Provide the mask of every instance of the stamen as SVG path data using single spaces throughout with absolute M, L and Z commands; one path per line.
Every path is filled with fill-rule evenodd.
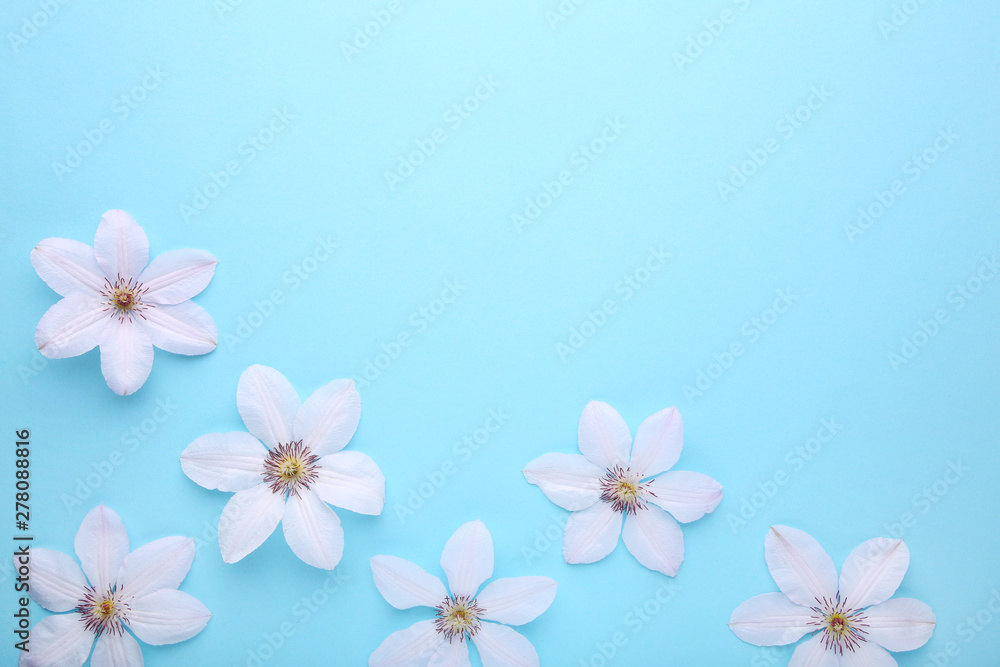
M 291 443 L 279 444 L 274 450 L 270 451 L 264 462 L 264 470 L 263 474 L 264 482 L 269 483 L 273 493 L 297 495 L 300 487 L 308 489 L 318 476 L 316 463 L 319 459 L 300 440 Z
M 477 603 L 476 599 L 464 596 L 446 597 L 443 602 L 436 607 L 436 614 L 437 618 L 434 622 L 436 630 L 443 635 L 450 643 L 456 638 L 461 642 L 476 635 L 480 629 L 481 625 L 480 618 L 485 611 Z
M 853 653 L 862 642 L 867 642 L 867 617 L 862 609 L 851 609 L 838 593 L 835 599 L 821 598 L 816 598 L 817 606 L 812 607 L 814 614 L 808 625 L 818 627 L 813 633 L 819 632 L 823 633 L 822 643 L 826 649 L 832 651 L 838 655 L 843 655 L 845 648 Z
M 110 311 L 112 317 L 117 316 L 121 323 L 127 317 L 131 323 L 133 313 L 146 320 L 143 310 L 154 307 L 154 304 L 143 304 L 142 297 L 149 289 L 142 284 L 131 278 L 126 281 L 119 273 L 116 280 L 113 284 L 109 279 L 105 277 L 105 285 L 101 292 L 107 303 L 106 312 Z
M 112 586 L 103 594 L 99 595 L 94 587 L 89 586 L 84 589 L 85 594 L 74 610 L 80 614 L 87 630 L 91 631 L 98 637 L 107 632 L 120 636 L 124 633 L 124 626 L 129 624 L 128 615 L 130 608 L 117 586 Z
M 630 468 L 623 468 L 616 466 L 607 470 L 599 482 L 602 493 L 600 499 L 610 504 L 615 511 L 634 515 L 639 511 L 648 507 L 647 496 L 656 496 L 649 488 L 651 482 L 641 483 L 639 473 L 632 473 Z

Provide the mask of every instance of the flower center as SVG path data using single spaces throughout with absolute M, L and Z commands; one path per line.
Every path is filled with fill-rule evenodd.
M 86 629 L 91 631 L 99 637 L 106 632 L 121 636 L 124 631 L 124 626 L 129 625 L 128 614 L 130 608 L 120 590 L 114 585 L 100 595 L 93 586 L 84 588 L 84 597 L 79 600 L 75 611 L 80 614 Z
M 274 450 L 270 451 L 264 462 L 264 481 L 269 484 L 273 493 L 298 495 L 299 487 L 308 489 L 318 476 L 316 464 L 319 458 L 311 453 L 310 449 L 304 446 L 301 440 L 292 443 L 280 444 Z
M 843 655 L 845 648 L 853 653 L 859 644 L 867 641 L 867 617 L 861 609 L 853 609 L 847 606 L 846 600 L 842 600 L 838 592 L 836 599 L 832 600 L 825 598 L 817 599 L 817 606 L 811 608 L 814 613 L 809 625 L 816 626 L 823 634 L 822 642 L 827 650 L 830 650 L 839 655 Z
M 639 510 L 647 508 L 646 496 L 656 496 L 648 487 L 650 483 L 641 483 L 639 474 L 632 472 L 629 467 L 624 469 L 619 466 L 608 469 L 599 482 L 602 493 L 600 499 L 612 505 L 614 510 L 626 514 L 636 514 Z
M 131 322 L 133 313 L 145 319 L 143 311 L 153 305 L 142 303 L 142 297 L 148 289 L 141 284 L 130 279 L 127 281 L 119 274 L 114 284 L 106 277 L 104 288 L 101 292 L 108 306 L 105 310 L 110 310 L 112 318 L 117 316 L 120 322 L 127 317 Z
M 459 596 L 457 597 L 446 597 L 442 603 L 437 606 L 435 625 L 437 631 L 445 636 L 450 643 L 457 637 L 460 642 L 477 634 L 481 626 L 480 618 L 484 612 L 475 599 L 467 596 Z

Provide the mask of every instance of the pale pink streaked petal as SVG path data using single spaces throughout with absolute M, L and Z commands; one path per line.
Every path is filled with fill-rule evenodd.
M 815 606 L 817 601 L 825 598 L 829 600 L 835 599 L 838 589 L 838 582 L 836 569 L 831 558 L 814 538 L 803 531 L 791 527 L 778 525 L 772 526 L 765 540 L 765 558 L 770 572 L 781 591 L 794 602 L 803 606 Z
M 123 321 L 113 321 L 103 330 L 100 340 L 102 373 L 109 387 L 118 395 L 128 395 L 133 393 L 143 385 L 150 373 L 153 361 L 153 347 L 148 336 L 140 324 L 126 317 Z
M 749 599 L 735 609 L 729 622 L 730 629 L 743 641 L 759 646 L 787 645 L 796 641 L 816 628 L 809 625 L 812 619 L 812 610 L 793 603 L 782 593 L 767 593 Z
M 213 318 L 202 308 L 193 302 L 187 301 L 173 305 L 157 305 L 144 311 L 145 318 L 139 321 L 154 346 L 172 353 L 187 355 L 201 355 L 212 351 L 217 348 L 218 334 Z
M 125 631 L 121 636 L 113 633 L 105 633 L 97 640 L 91 660 L 91 667 L 142 667 L 144 663 L 142 652 L 140 647 L 133 636 Z
M 302 440 L 304 445 L 312 450 L 314 454 L 321 457 L 338 452 L 346 446 L 356 431 L 361 415 L 360 397 L 352 379 L 339 379 L 328 383 L 315 391 L 302 405 L 294 419 L 293 431 L 296 440 Z
M 872 642 L 864 642 L 855 647 L 855 651 L 845 651 L 840 658 L 840 667 L 897 667 L 897 663 L 893 657 L 883 648 Z
M 374 582 L 381 594 L 390 604 L 398 609 L 408 609 L 416 606 L 437 607 L 447 596 L 446 589 L 440 580 L 415 564 L 394 556 L 379 555 L 370 559 Z
M 142 300 L 156 304 L 176 304 L 189 299 L 203 291 L 213 277 L 217 262 L 214 256 L 204 250 L 182 249 L 165 252 L 154 258 L 137 279 L 146 291 Z
M 289 495 L 282 523 L 285 539 L 292 550 L 303 562 L 321 569 L 332 570 L 340 562 L 344 548 L 344 534 L 338 515 L 312 491 L 308 489 L 299 489 L 298 494 Z
M 130 595 L 138 597 L 163 588 L 176 589 L 189 572 L 195 553 L 194 540 L 188 537 L 172 536 L 159 539 L 142 546 L 128 554 L 124 559 L 117 577 L 117 582 Z
M 445 641 L 439 645 L 427 664 L 427 667 L 471 667 L 469 656 L 468 642 L 462 641 Z
M 351 451 L 341 451 L 321 458 L 317 463 L 317 479 L 310 486 L 324 502 L 362 514 L 377 515 L 383 511 L 385 496 L 385 478 L 373 460 L 363 453 Z
M 839 583 L 840 596 L 845 599 L 849 607 L 857 609 L 880 603 L 890 598 L 898 588 L 908 567 L 909 561 L 909 550 L 902 540 L 881 537 L 868 540 L 857 547 L 849 554 L 842 568 Z
M 907 651 L 916 649 L 924 645 L 930 638 L 934 630 L 936 622 L 935 614 L 928 605 L 918 600 L 907 598 L 894 598 L 871 607 L 865 611 L 868 625 L 868 639 L 891 651 Z
M 463 596 L 474 597 L 481 584 L 492 575 L 494 564 L 494 549 L 491 535 L 483 523 L 478 520 L 461 525 L 447 542 L 442 553 L 441 564 L 447 576 L 450 590 L 454 596 Z
M 82 569 L 90 583 L 101 594 L 115 583 L 118 572 L 124 559 L 129 554 L 129 544 L 126 528 L 116 512 L 100 504 L 91 510 L 84 518 L 75 538 L 75 551 L 82 565 Z
M 656 413 L 644 420 L 637 430 L 629 465 L 632 471 L 644 478 L 656 475 L 669 469 L 677 462 L 681 453 L 683 441 L 683 425 L 681 415 L 674 406 Z
M 120 210 L 108 210 L 102 217 L 95 236 L 94 249 L 95 258 L 103 273 L 114 281 L 119 276 L 126 280 L 137 278 L 148 263 L 149 246 L 146 234 L 130 215 Z
M 159 645 L 172 644 L 187 640 L 200 632 L 211 618 L 211 614 L 204 604 L 189 594 L 178 590 L 168 589 L 161 589 L 137 598 L 130 603 L 129 621 L 131 629 L 140 640 L 151 645 Z
M 585 509 L 598 501 L 601 495 L 600 480 L 605 471 L 595 465 L 582 455 L 570 455 L 558 453 L 549 453 L 537 458 L 528 464 L 522 472 L 529 483 L 537 485 L 551 501 L 567 510 L 574 511 Z
M 797 646 L 789 662 L 788 667 L 842 667 L 838 655 L 824 646 L 822 634 L 818 634 Z
M 297 393 L 285 377 L 276 370 L 267 366 L 254 364 L 241 374 L 237 389 L 237 407 L 250 433 L 259 439 L 268 447 L 273 449 L 279 445 L 293 442 L 293 432 L 292 427 L 301 404 Z
M 632 440 L 628 426 L 618 412 L 608 404 L 598 401 L 591 401 L 583 410 L 578 429 L 578 440 L 581 453 L 591 462 L 603 469 L 610 469 L 617 466 L 627 468 Z
M 46 609 L 55 612 L 66 612 L 76 607 L 83 594 L 87 581 L 79 565 L 69 556 L 61 552 L 39 547 L 31 547 L 29 556 L 14 556 L 15 572 L 20 565 L 29 565 L 29 593 L 32 599 Z M 26 562 L 19 562 L 19 558 L 23 558 Z
M 369 667 L 426 667 L 430 658 L 444 641 L 442 636 L 436 631 L 433 620 L 425 620 L 417 623 L 405 629 L 393 633 L 386 638 L 372 654 L 369 659 Z
M 19 667 L 81 667 L 88 658 L 94 639 L 94 634 L 87 630 L 77 614 L 62 614 L 45 617 L 30 629 L 30 652 L 20 652 Z
M 268 485 L 262 483 L 253 487 L 235 493 L 224 508 L 219 523 L 219 544 L 223 560 L 228 563 L 237 562 L 260 546 L 271 534 L 280 522 L 285 510 L 285 502 L 282 496 L 271 491 Z
M 41 354 L 49 358 L 68 358 L 88 352 L 100 343 L 102 335 L 109 324 L 118 324 L 111 321 L 110 312 L 106 310 L 107 304 L 102 302 L 96 297 L 86 293 L 68 295 L 49 308 L 40 320 L 35 333 L 35 344 Z
M 557 583 L 553 579 L 542 576 L 525 576 L 521 577 L 497 579 L 487 584 L 477 597 L 477 602 L 484 611 L 481 618 L 509 625 L 521 625 L 532 621 L 550 606 L 556 595 Z
M 240 431 L 236 432 L 207 434 L 196 439 L 182 452 L 180 457 L 182 469 L 188 477 L 198 484 L 206 488 L 230 492 L 245 490 L 262 482 L 264 462 L 268 454 L 267 449 L 255 438 L 248 433 Z
M 47 238 L 40 242 L 30 253 L 30 260 L 38 275 L 55 291 L 62 296 L 80 293 L 87 293 L 95 296 L 104 288 L 106 277 L 95 260 L 93 248 L 78 241 L 59 238 Z
M 678 522 L 686 523 L 699 519 L 705 514 L 713 511 L 722 500 L 722 486 L 717 481 L 706 475 L 700 473 L 684 471 L 668 471 L 650 481 L 648 488 L 652 493 L 646 500 L 671 513 Z
M 563 550 L 564 559 L 571 564 L 592 563 L 604 558 L 613 551 L 618 542 L 622 527 L 622 514 L 614 510 L 609 503 L 599 502 L 586 509 L 572 513 L 566 522 Z
M 536 651 L 531 643 L 521 634 L 506 626 L 488 622 L 483 622 L 478 633 L 472 637 L 478 650 L 484 667 L 539 667 L 539 659 Z
M 670 515 L 656 507 L 648 507 L 638 511 L 634 514 L 626 516 L 622 537 L 627 548 L 641 564 L 648 568 L 670 576 L 675 576 L 684 558 L 684 544 L 682 531 L 678 523 Z

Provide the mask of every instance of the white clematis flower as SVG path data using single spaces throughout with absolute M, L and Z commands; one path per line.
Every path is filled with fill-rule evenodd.
M 713 479 L 697 472 L 668 471 L 678 460 L 682 449 L 683 425 L 679 412 L 673 407 L 662 410 L 648 418 L 639 426 L 633 446 L 630 430 L 619 413 L 605 403 L 593 400 L 585 407 L 579 424 L 578 439 L 582 455 L 546 454 L 531 462 L 523 472 L 528 482 L 536 484 L 551 501 L 573 513 L 566 524 L 563 551 L 565 560 L 572 564 L 596 562 L 611 553 L 622 535 L 626 546 L 642 565 L 670 576 L 675 576 L 684 557 L 683 535 L 678 522 L 691 522 L 714 510 L 722 499 L 722 486 Z
M 90 511 L 83 520 L 75 540 L 75 550 L 83 569 L 68 555 L 49 549 L 32 547 L 29 556 L 30 595 L 41 606 L 53 612 L 71 612 L 45 617 L 31 629 L 27 652 L 21 652 L 19 667 L 79 667 L 85 663 L 96 638 L 96 643 L 91 660 L 92 667 L 131 667 L 144 664 L 140 647 L 133 635 L 149 645 L 174 644 L 188 639 L 201 632 L 211 617 L 209 610 L 194 597 L 177 589 L 189 570 L 195 554 L 194 539 L 183 537 L 168 537 L 157 540 L 130 552 L 126 529 L 117 513 L 101 505 Z M 15 568 L 21 565 L 15 555 Z
M 49 358 L 74 357 L 100 346 L 102 371 L 109 387 L 120 395 L 131 394 L 141 387 L 149 375 L 153 360 L 153 346 L 178 354 L 202 355 L 217 347 L 217 328 L 211 317 L 190 299 L 202 291 L 213 277 L 217 260 L 206 251 L 189 249 L 166 252 L 149 263 L 149 243 L 143 229 L 124 211 L 110 210 L 102 216 L 92 248 L 78 241 L 51 237 L 40 242 L 31 252 L 31 263 L 40 277 L 63 298 L 44 314 L 36 330 L 35 341 L 40 353 Z
M 480 586 L 493 574 L 494 552 L 491 535 L 482 522 L 477 520 L 462 525 L 446 543 L 441 559 L 441 565 L 448 579 L 450 594 L 440 580 L 413 563 L 393 556 L 375 556 L 371 560 L 374 581 L 379 591 L 390 604 L 399 609 L 423 606 L 435 609 L 435 619 L 422 621 L 392 634 L 374 651 L 369 660 L 369 667 L 470 667 L 468 639 L 477 646 L 484 667 L 537 667 L 540 663 L 535 649 L 525 637 L 507 626 L 524 624 L 533 620 L 549 607 L 556 594 L 557 583 L 550 578 L 538 576 L 496 579 L 480 591 Z
M 378 466 L 366 454 L 342 451 L 357 429 L 361 412 L 360 398 L 352 380 L 336 380 L 321 387 L 302 403 L 293 387 L 281 373 L 267 366 L 252 365 L 241 375 L 237 390 L 237 407 L 249 432 L 216 433 L 203 436 L 191 443 L 181 455 L 182 468 L 189 478 L 205 488 L 235 492 L 221 514 L 218 533 L 223 560 L 233 564 L 258 548 L 282 522 L 287 543 L 300 559 L 315 567 L 332 570 L 341 560 L 345 541 L 339 518 L 327 503 L 363 514 L 380 515 L 384 505 L 384 478 Z
M 936 620 L 931 608 L 919 600 L 904 598 L 890 599 L 900 584 L 909 564 L 909 552 L 903 540 L 879 538 L 866 541 L 849 554 L 839 575 L 831 558 L 813 537 L 800 530 L 784 526 L 772 526 L 765 541 L 765 554 L 768 568 L 782 592 L 759 595 L 744 602 L 733 612 L 729 626 L 740 639 L 758 646 L 787 645 L 810 633 L 814 636 L 796 648 L 789 663 L 789 667 L 893 667 L 897 664 L 888 651 L 909 651 L 924 645 L 932 635 Z

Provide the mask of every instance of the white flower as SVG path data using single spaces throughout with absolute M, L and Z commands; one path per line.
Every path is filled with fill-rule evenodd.
M 371 560 L 374 581 L 379 591 L 390 604 L 399 609 L 421 606 L 436 609 L 435 619 L 422 621 L 392 634 L 374 651 L 369 660 L 369 667 L 470 667 L 468 639 L 475 644 L 485 667 L 532 667 L 540 664 L 533 646 L 525 637 L 507 626 L 524 624 L 533 620 L 550 606 L 556 594 L 557 583 L 551 578 L 536 576 L 496 579 L 476 594 L 480 587 L 493 574 L 494 552 L 491 535 L 482 522 L 477 520 L 462 525 L 445 544 L 440 563 L 448 578 L 450 595 L 440 580 L 411 562 L 392 556 L 375 556 Z
M 345 544 L 339 517 L 326 503 L 368 515 L 380 515 L 384 505 L 384 476 L 369 456 L 354 451 L 342 452 L 357 428 L 361 413 L 360 398 L 352 380 L 336 380 L 321 387 L 303 403 L 286 378 L 273 368 L 253 364 L 241 375 L 237 390 L 237 406 L 248 431 L 205 435 L 192 442 L 181 455 L 182 468 L 188 477 L 205 488 L 236 492 L 224 508 L 219 524 L 219 544 L 225 562 L 234 564 L 262 544 L 281 521 L 288 545 L 301 560 L 315 567 L 331 570 L 339 563 Z
M 194 539 L 182 537 L 168 537 L 157 540 L 130 552 L 126 529 L 116 513 L 101 504 L 86 515 L 75 538 L 75 550 L 83 569 L 68 555 L 49 549 L 32 547 L 28 557 L 30 595 L 41 606 L 54 612 L 71 612 L 45 617 L 30 630 L 28 652 L 21 652 L 19 667 L 80 667 L 87 659 L 96 637 L 97 641 L 91 660 L 92 667 L 126 667 L 144 664 L 141 649 L 128 630 L 145 643 L 152 645 L 174 644 L 191 638 L 203 629 L 212 616 L 206 607 L 192 596 L 177 589 L 189 570 L 195 554 Z M 21 565 L 15 555 L 15 567 Z
M 571 564 L 596 562 L 613 551 L 621 534 L 628 549 L 643 566 L 670 576 L 675 576 L 684 557 L 683 535 L 678 522 L 691 522 L 714 510 L 722 498 L 721 484 L 701 473 L 677 471 L 665 472 L 676 463 L 682 450 L 683 428 L 680 413 L 673 407 L 655 413 L 640 425 L 633 445 L 630 431 L 623 419 L 610 405 L 594 400 L 584 408 L 579 425 L 578 440 L 582 456 L 550 453 L 531 461 L 523 472 L 529 482 L 537 485 L 551 501 L 572 512 L 566 525 L 563 549 L 564 559 Z
M 74 357 L 100 346 L 102 371 L 109 387 L 121 396 L 133 393 L 146 381 L 153 363 L 153 346 L 178 354 L 198 355 L 213 351 L 217 345 L 217 330 L 214 321 L 203 309 L 188 300 L 206 288 L 214 273 L 217 260 L 205 251 L 188 249 L 166 252 L 149 263 L 149 248 L 146 234 L 128 214 L 119 210 L 110 210 L 102 216 L 92 248 L 78 241 L 51 237 L 40 242 L 31 252 L 31 262 L 39 276 L 63 298 L 45 313 L 36 330 L 35 341 L 40 353 L 49 358 Z
M 875 538 L 860 545 L 847 556 L 839 578 L 833 561 L 816 540 L 803 531 L 785 526 L 773 526 L 764 541 L 767 566 L 782 593 L 767 593 L 747 600 L 733 612 L 729 625 L 740 639 L 758 646 L 787 645 L 812 632 L 814 636 L 796 648 L 789 663 L 789 667 L 893 667 L 897 664 L 887 651 L 906 651 L 918 648 L 929 640 L 935 625 L 935 616 L 929 606 L 915 599 L 902 598 L 890 599 L 900 584 L 909 564 L 909 552 L 902 540 Z

